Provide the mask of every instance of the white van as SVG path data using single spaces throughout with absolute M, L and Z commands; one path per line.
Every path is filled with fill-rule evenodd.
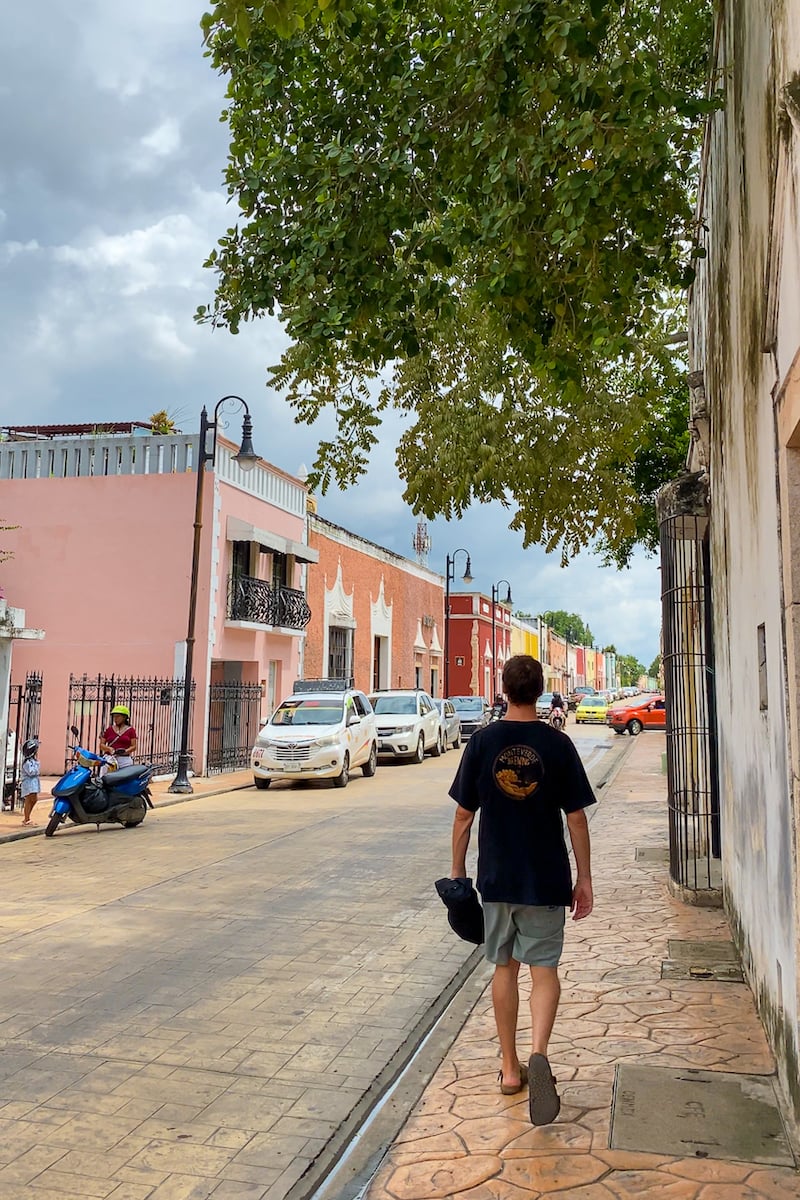
M 335 787 L 346 787 L 353 768 L 360 767 L 364 776 L 371 777 L 376 771 L 378 750 L 375 718 L 371 704 L 364 693 L 333 680 L 296 681 L 292 695 L 283 701 L 261 729 L 250 755 L 255 787 L 267 789 L 273 780 L 331 779 Z

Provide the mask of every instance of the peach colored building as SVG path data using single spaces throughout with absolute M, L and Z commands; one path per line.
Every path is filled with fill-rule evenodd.
M 16 431 L 0 443 L 0 511 L 7 524 L 19 526 L 4 537 L 13 557 L 0 567 L 0 581 L 27 612 L 29 624 L 48 631 L 44 642 L 19 643 L 14 656 L 14 672 L 42 671 L 41 759 L 45 774 L 63 770 L 70 676 L 181 679 L 188 612 L 196 479 L 197 435 L 89 435 L 78 426 L 76 436 L 28 436 Z M 307 565 L 318 557 L 305 543 L 307 489 L 301 481 L 262 461 L 246 474 L 233 459 L 235 448 L 219 437 L 214 468 L 206 470 L 194 664 L 196 687 L 192 742 L 194 769 L 205 771 L 211 745 L 216 769 L 233 766 L 246 737 L 232 703 L 240 685 L 251 685 L 248 720 L 265 713 L 298 674 L 302 642 L 310 616 L 303 587 Z M 141 749 L 146 731 L 137 726 Z
M 440 697 L 443 677 L 444 578 L 416 562 L 379 546 L 324 519 L 312 512 L 309 516 L 308 545 L 319 555 L 319 562 L 308 569 L 307 594 L 315 618 L 308 630 L 304 651 L 304 677 L 354 677 L 356 686 L 368 692 L 378 687 L 420 687 Z

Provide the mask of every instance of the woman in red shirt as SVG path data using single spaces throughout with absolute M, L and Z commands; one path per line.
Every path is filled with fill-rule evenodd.
M 99 748 L 101 755 L 113 755 L 116 759 L 119 768 L 132 765 L 137 746 L 137 735 L 135 730 L 129 723 L 130 713 L 128 708 L 123 705 L 115 705 L 111 711 L 111 718 L 112 724 L 105 730 L 101 736 Z

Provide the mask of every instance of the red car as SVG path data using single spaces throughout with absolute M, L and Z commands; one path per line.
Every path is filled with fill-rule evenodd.
M 628 732 L 634 737 L 644 730 L 655 730 L 664 731 L 666 727 L 666 714 L 664 697 L 660 695 L 646 697 L 639 702 L 629 706 L 610 709 L 607 716 L 608 723 L 618 735 Z

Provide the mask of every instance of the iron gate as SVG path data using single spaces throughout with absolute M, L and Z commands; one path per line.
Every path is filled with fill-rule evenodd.
M 67 727 L 75 726 L 78 730 L 78 741 L 83 747 L 96 750 L 102 733 L 110 723 L 110 711 L 117 704 L 127 705 L 130 710 L 130 720 L 137 733 L 136 760 L 156 766 L 156 774 L 167 774 L 177 770 L 180 748 L 184 685 L 182 679 L 70 675 Z M 194 680 L 191 688 L 190 733 L 192 728 L 195 687 Z
M 37 672 L 29 672 L 26 676 L 24 684 L 12 684 L 10 689 L 6 749 L 6 768 L 4 788 L 3 803 L 13 809 L 15 805 L 20 770 L 22 746 L 24 742 L 31 738 L 38 737 L 40 729 L 42 690 L 42 674 Z
M 706 487 L 704 476 L 688 475 L 663 488 L 659 501 L 662 583 L 663 657 L 667 718 L 667 760 L 671 879 L 692 892 L 720 888 L 720 818 L 711 609 L 710 563 Z
M 263 693 L 260 685 L 237 683 L 212 683 L 209 692 L 209 712 L 207 770 L 209 774 L 246 768 L 250 761 L 250 754 L 259 730 Z

